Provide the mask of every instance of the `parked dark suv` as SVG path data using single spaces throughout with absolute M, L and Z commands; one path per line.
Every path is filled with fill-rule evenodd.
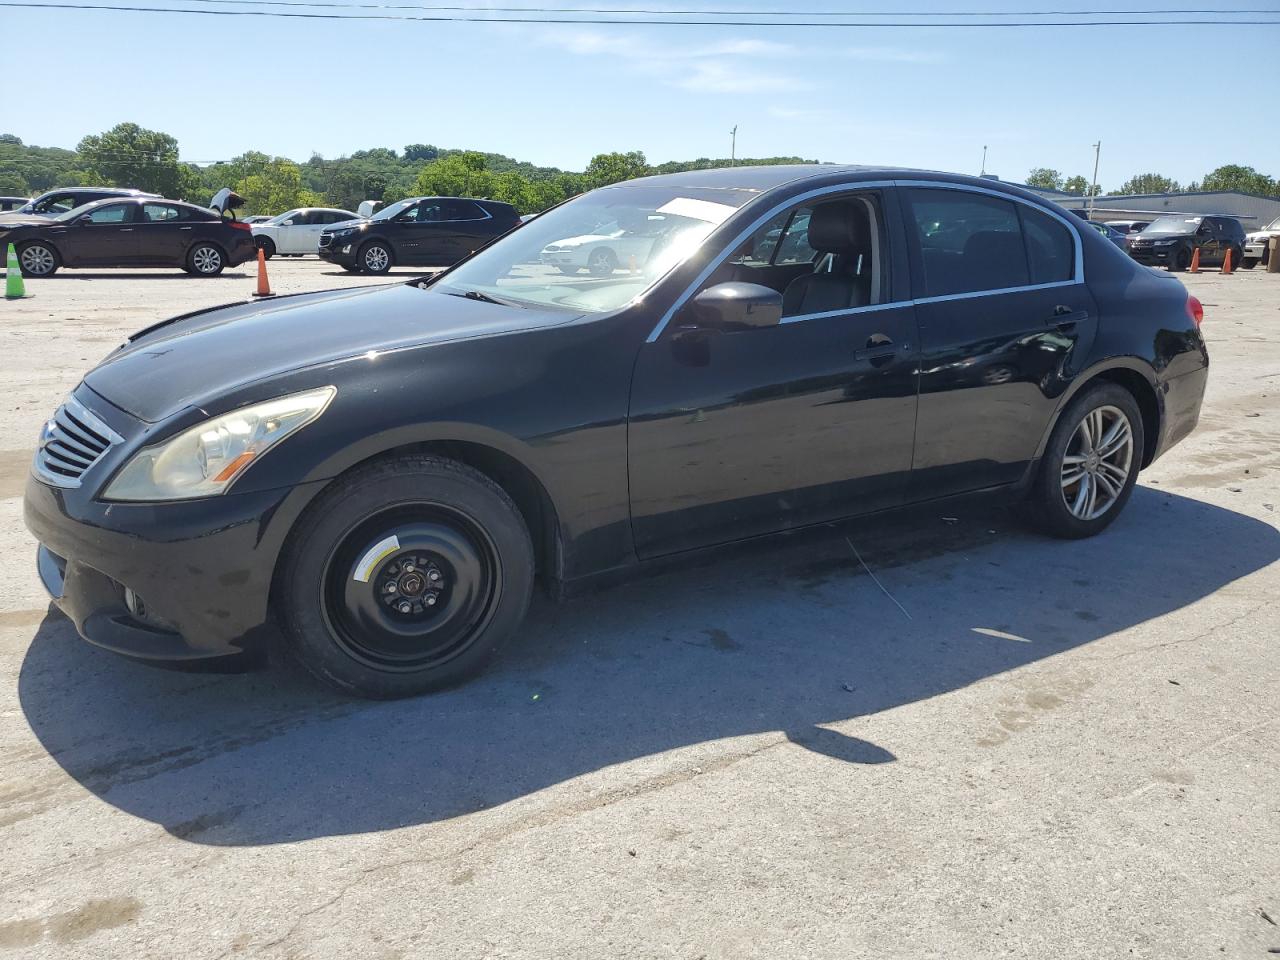
M 60 188 L 47 191 L 13 211 L 14 214 L 25 216 L 55 217 L 76 207 L 99 200 L 118 197 L 154 197 L 159 195 L 134 189 L 99 187 L 76 187 L 72 188 Z
M 519 217 L 514 207 L 504 202 L 463 198 L 423 197 L 406 199 L 385 208 L 369 219 L 337 224 L 321 233 L 318 252 L 320 257 L 354 272 L 385 273 L 394 265 L 451 266 L 519 224 Z
M 187 662 L 259 652 L 277 622 L 296 660 L 348 693 L 392 698 L 457 682 L 481 669 L 518 630 L 537 578 L 556 597 L 709 547 L 979 490 L 1026 502 L 1044 530 L 1063 539 L 1097 535 L 1122 513 L 1140 472 L 1195 428 L 1208 375 L 1200 305 L 1174 277 L 1140 267 L 1094 230 L 1033 193 L 995 181 L 923 171 L 814 165 L 707 170 L 642 179 L 595 190 L 546 212 L 447 272 L 402 283 L 303 294 L 200 311 L 145 329 L 91 370 L 44 428 L 25 493 L 25 521 L 38 543 L 38 571 L 54 600 L 89 641 L 142 660 Z M 543 250 L 611 224 L 645 223 L 648 244 L 608 271 L 564 273 L 539 259 Z
M 1240 222 L 1234 218 L 1222 216 L 1165 216 L 1154 221 L 1139 233 L 1129 235 L 1129 253 L 1138 262 L 1153 266 L 1165 266 L 1172 271 L 1183 271 L 1191 265 L 1194 250 L 1199 249 L 1201 263 L 1205 265 L 1221 265 L 1230 250 L 1233 267 L 1240 267 L 1243 256 L 1245 243 L 1245 232 Z

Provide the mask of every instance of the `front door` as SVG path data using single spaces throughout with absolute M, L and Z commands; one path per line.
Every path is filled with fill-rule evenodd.
M 996 486 L 1020 480 L 1036 451 L 1078 355 L 1077 345 L 1091 343 L 1097 320 L 1096 309 L 1087 287 L 1078 279 L 1077 238 L 1066 222 L 1035 207 L 984 193 L 956 189 L 922 188 L 903 191 L 904 216 L 910 232 L 921 349 L 920 393 L 911 498 L 924 499 Z
M 879 195 L 867 195 L 853 200 L 872 223 L 860 250 L 837 250 L 840 267 L 867 281 L 860 305 L 832 309 L 803 294 L 811 276 L 830 268 L 830 240 L 810 246 L 805 237 L 768 236 L 769 225 L 717 268 L 702 288 L 731 280 L 758 281 L 786 294 L 786 313 L 780 325 L 732 332 L 711 332 L 688 327 L 688 312 L 677 312 L 658 339 L 643 346 L 634 372 L 629 427 L 629 466 L 633 529 L 638 555 L 647 558 L 893 506 L 901 503 L 910 473 L 916 406 L 916 331 L 912 304 L 890 298 L 888 243 Z M 803 253 L 799 281 L 769 263 L 779 248 Z
M 64 248 L 64 258 L 68 265 L 127 265 L 138 262 L 138 244 L 134 217 L 138 207 L 137 202 L 125 201 L 98 206 L 68 226 Z

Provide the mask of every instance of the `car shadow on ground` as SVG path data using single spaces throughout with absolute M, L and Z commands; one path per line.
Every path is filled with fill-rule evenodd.
M 124 270 L 96 271 L 66 269 L 60 270 L 54 277 L 45 279 L 60 280 L 103 280 L 107 279 L 164 280 L 179 280 L 205 282 L 225 280 L 245 280 L 254 276 L 243 268 L 227 269 L 215 276 L 197 276 L 175 268 L 170 272 L 161 267 L 143 272 Z M 36 283 L 42 282 L 42 278 L 34 278 Z
M 484 810 L 605 767 L 726 738 L 782 733 L 793 742 L 851 765 L 895 762 L 894 743 L 872 743 L 823 727 L 932 697 L 1055 655 L 1187 606 L 1280 557 L 1280 532 L 1259 520 L 1194 500 L 1139 487 L 1126 513 L 1104 536 L 1070 544 L 1029 534 L 1002 509 L 981 504 L 932 506 L 872 522 L 846 525 L 836 535 L 767 541 L 721 562 L 701 562 L 563 605 L 535 601 L 527 627 L 495 670 L 464 687 L 410 701 L 375 704 L 342 700 L 280 670 L 233 676 L 166 672 L 130 663 L 84 644 L 59 614 L 42 622 L 21 667 L 19 694 L 25 717 L 50 756 L 77 782 L 107 803 L 194 842 L 217 845 L 262 844 L 384 830 Z M 653 777 L 652 763 L 610 771 L 611 780 Z M 850 543 L 877 577 L 868 578 Z

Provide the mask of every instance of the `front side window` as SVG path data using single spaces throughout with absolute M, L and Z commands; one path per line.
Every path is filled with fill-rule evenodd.
M 443 294 L 485 296 L 519 305 L 555 308 L 579 314 L 608 312 L 623 306 L 639 296 L 698 249 L 713 231 L 756 195 L 753 191 L 642 184 L 622 184 L 593 191 L 544 213 L 465 261 L 429 289 Z
M 121 203 L 97 208 L 88 214 L 91 224 L 117 224 L 129 221 L 130 204 Z
M 1017 210 L 1013 201 L 957 190 L 920 188 L 908 191 L 922 262 L 926 295 L 932 297 L 1027 286 L 1031 278 Z

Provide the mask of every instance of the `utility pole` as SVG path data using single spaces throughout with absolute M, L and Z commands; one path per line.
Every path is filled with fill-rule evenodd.
M 738 127 L 736 123 L 731 132 L 731 166 L 736 165 L 736 135 Z
M 980 172 L 980 176 L 985 175 L 985 165 L 987 157 L 988 147 L 987 145 L 983 145 L 983 155 L 982 164 Z
M 1097 190 L 1097 180 L 1100 157 L 1101 140 L 1093 145 L 1095 152 L 1095 165 L 1091 187 L 1087 205 L 1087 219 L 1093 219 L 1094 201 Z

